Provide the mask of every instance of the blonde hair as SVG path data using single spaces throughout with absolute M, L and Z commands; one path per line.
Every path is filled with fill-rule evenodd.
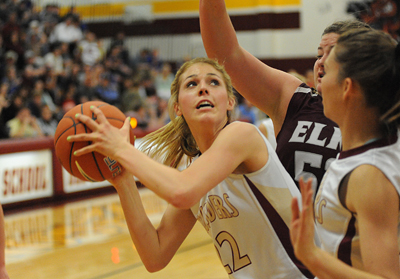
M 221 73 L 227 90 L 228 98 L 235 99 L 231 80 L 224 67 L 215 60 L 207 58 L 196 58 L 184 63 L 177 72 L 174 80 L 171 85 L 171 96 L 168 103 L 168 110 L 171 121 L 163 127 L 145 136 L 141 145 L 140 149 L 151 157 L 161 162 L 166 165 L 176 168 L 179 164 L 184 156 L 186 154 L 188 161 L 200 154 L 197 144 L 183 116 L 176 116 L 174 108 L 175 104 L 178 103 L 179 89 L 181 85 L 181 76 L 192 66 L 199 63 L 209 64 Z M 232 111 L 227 111 L 228 122 L 231 122 L 232 118 Z

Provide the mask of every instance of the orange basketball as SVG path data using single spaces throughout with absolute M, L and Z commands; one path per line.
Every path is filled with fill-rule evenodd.
M 97 116 L 90 110 L 90 106 L 95 106 L 102 110 L 109 123 L 118 128 L 122 127 L 126 117 L 117 107 L 100 101 L 90 101 L 76 106 L 67 112 L 60 121 L 57 127 L 54 138 L 56 156 L 57 156 L 62 166 L 72 175 L 82 180 L 91 181 L 103 181 L 119 174 L 124 168 L 116 161 L 99 153 L 95 152 L 89 153 L 78 157 L 73 155 L 75 151 L 92 143 L 89 142 L 68 142 L 66 137 L 73 135 L 84 133 L 89 133 L 92 131 L 83 123 L 75 119 L 75 115 L 78 113 L 88 116 L 95 120 Z M 131 143 L 134 144 L 134 138 L 133 129 L 131 129 L 130 136 Z

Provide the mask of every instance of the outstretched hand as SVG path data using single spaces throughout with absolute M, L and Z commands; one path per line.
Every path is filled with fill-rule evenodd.
M 290 233 L 292 243 L 296 256 L 299 260 L 303 261 L 312 254 L 313 251 L 316 247 L 314 241 L 314 223 L 313 204 L 313 200 L 312 179 L 310 179 L 306 182 L 304 182 L 303 178 L 300 178 L 299 185 L 300 183 L 300 190 L 302 198 L 301 204 L 302 208 L 300 211 L 297 198 L 293 198 L 291 206 L 292 208 L 292 217 Z
M 130 141 L 130 118 L 126 119 L 121 129 L 119 129 L 111 125 L 101 110 L 94 106 L 89 107 L 96 117 L 96 121 L 86 115 L 76 114 L 76 119 L 85 124 L 92 132 L 90 133 L 84 133 L 68 137 L 68 141 L 88 141 L 92 143 L 78 150 L 73 154 L 76 156 L 80 156 L 92 152 L 98 152 L 111 158 L 116 159 L 116 154 L 120 151 L 131 146 Z

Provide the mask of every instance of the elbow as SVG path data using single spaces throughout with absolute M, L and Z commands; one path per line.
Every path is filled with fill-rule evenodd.
M 163 269 L 164 267 L 158 264 L 152 264 L 148 265 L 146 264 L 144 265 L 147 271 L 151 273 L 154 273 L 159 271 Z
M 170 260 L 164 261 L 166 260 L 162 259 L 156 257 L 152 257 L 148 259 L 147 260 L 142 258 L 142 262 L 146 269 L 149 273 L 154 273 L 159 271 L 165 268 L 168 264 Z
M 169 199 L 169 203 L 176 208 L 181 209 L 189 209 L 196 204 L 196 201 L 193 194 L 184 187 L 179 187 L 178 189 L 172 192 Z

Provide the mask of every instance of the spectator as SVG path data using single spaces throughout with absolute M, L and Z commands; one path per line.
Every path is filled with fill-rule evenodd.
M 0 87 L 0 139 L 8 138 L 8 130 L 5 124 L 4 118 L 3 109 L 8 107 L 9 105 L 7 98 L 8 85 L 6 83 L 2 83 Z
M 156 75 L 154 80 L 154 84 L 156 88 L 157 94 L 159 97 L 165 100 L 169 100 L 171 93 L 170 88 L 175 76 L 172 72 L 172 68 L 170 64 L 168 63 L 164 63 L 161 69 L 161 72 L 159 73 L 155 70 Z
M 57 76 L 63 75 L 64 73 L 64 61 L 63 61 L 61 45 L 60 44 L 56 44 L 52 46 L 52 51 L 48 53 L 44 56 L 44 59 L 47 70 L 52 72 Z
M 124 84 L 124 90 L 122 94 L 122 97 L 121 108 L 124 113 L 126 113 L 130 111 L 137 111 L 140 106 L 141 108 L 144 104 L 144 101 L 139 92 L 139 82 L 130 77 L 125 79 Z
M 77 104 L 75 101 L 76 90 L 76 86 L 74 84 L 70 84 L 66 91 L 62 94 L 61 101 L 61 106 L 62 110 L 61 113 L 64 114 L 77 105 Z
M 110 104 L 114 105 L 118 107 L 120 106 L 120 94 L 110 82 L 111 76 L 109 73 L 103 73 L 100 78 L 100 83 L 95 89 L 95 96 L 101 100 Z
M 32 96 L 29 100 L 27 104 L 27 106 L 30 110 L 31 114 L 36 118 L 39 118 L 41 115 L 41 108 L 43 104 L 42 99 L 42 92 L 40 91 L 34 91 L 33 95 Z
M 86 35 L 86 40 L 80 42 L 78 46 L 80 51 L 80 58 L 83 64 L 86 65 L 92 66 L 97 63 L 99 62 L 102 57 L 102 53 L 101 49 L 100 49 L 96 39 L 96 35 L 92 32 L 88 32 Z
M 26 44 L 31 47 L 29 48 L 32 50 L 37 54 L 39 54 L 41 39 L 43 32 L 42 28 L 38 20 L 34 20 L 30 22 L 30 23 L 26 38 Z
M 20 35 L 19 31 L 13 31 L 10 35 L 9 40 L 6 44 L 5 42 L 5 47 L 7 51 L 14 51 L 17 55 L 16 64 L 18 69 L 22 69 L 24 64 L 24 58 L 25 48 L 23 43 L 21 42 L 24 40 L 20 40 Z
M 54 136 L 58 123 L 58 122 L 53 116 L 53 114 L 51 110 L 48 105 L 44 104 L 41 108 L 41 115 L 38 119 L 38 124 L 44 136 Z
M 18 111 L 17 116 L 7 122 L 6 124 L 9 130 L 9 138 L 29 138 L 41 136 L 43 135 L 42 131 L 38 125 L 37 120 L 34 116 L 32 116 L 29 107 L 24 106 Z
M 8 106 L 3 108 L 2 115 L 3 119 L 5 123 L 15 117 L 17 113 L 24 104 L 25 102 L 25 98 L 19 91 L 15 94 L 10 97 L 9 95 L 6 99 L 10 100 Z M 2 83 L 1 86 L 1 91 L 6 90 L 8 91 L 8 83 Z
M 3 39 L 0 35 L 0 77 L 4 76 L 6 66 L 5 52 L 6 54 L 5 48 L 3 43 Z
M 2 35 L 4 44 L 6 45 L 10 42 L 11 35 L 15 30 L 17 33 L 21 30 L 20 29 L 18 22 L 17 14 L 15 11 L 11 11 L 11 13 L 9 13 L 7 21 L 3 27 L 2 30 Z
M 22 81 L 21 80 L 17 75 L 17 70 L 15 66 L 9 66 L 6 70 L 6 74 L 4 78 L 2 79 L 2 83 L 8 83 L 9 86 L 8 91 L 8 96 L 10 97 L 16 93 L 19 89 L 21 85 Z
M 82 30 L 78 27 L 76 25 L 76 18 L 75 20 L 73 16 L 68 16 L 64 21 L 57 24 L 51 34 L 49 39 L 50 43 L 60 43 L 64 42 L 69 44 L 78 42 L 79 41 L 83 39 L 83 35 Z
M 258 118 L 259 111 L 251 102 L 244 98 L 243 97 L 243 102 L 238 105 L 237 114 L 237 120 L 242 121 L 254 124 L 259 120 Z
M 13 67 L 17 67 L 18 54 L 14 51 L 10 50 L 6 52 L 5 53 L 4 57 L 5 61 L 4 70 L 2 73 L 4 77 L 6 70 L 6 69 L 12 66 Z
M 110 44 L 110 50 L 117 46 L 120 50 L 120 57 L 123 61 L 124 64 L 129 65 L 130 63 L 130 55 L 128 50 L 126 46 L 125 45 L 125 33 L 122 31 L 118 32 L 117 32 L 116 36 L 113 38 Z
M 39 79 L 43 78 L 46 73 L 46 69 L 44 65 L 42 64 L 40 59 L 36 60 L 37 56 L 36 56 L 34 51 L 30 50 L 29 50 L 25 52 L 25 65 L 23 71 L 23 84 L 30 87 L 33 87 L 33 84 Z

